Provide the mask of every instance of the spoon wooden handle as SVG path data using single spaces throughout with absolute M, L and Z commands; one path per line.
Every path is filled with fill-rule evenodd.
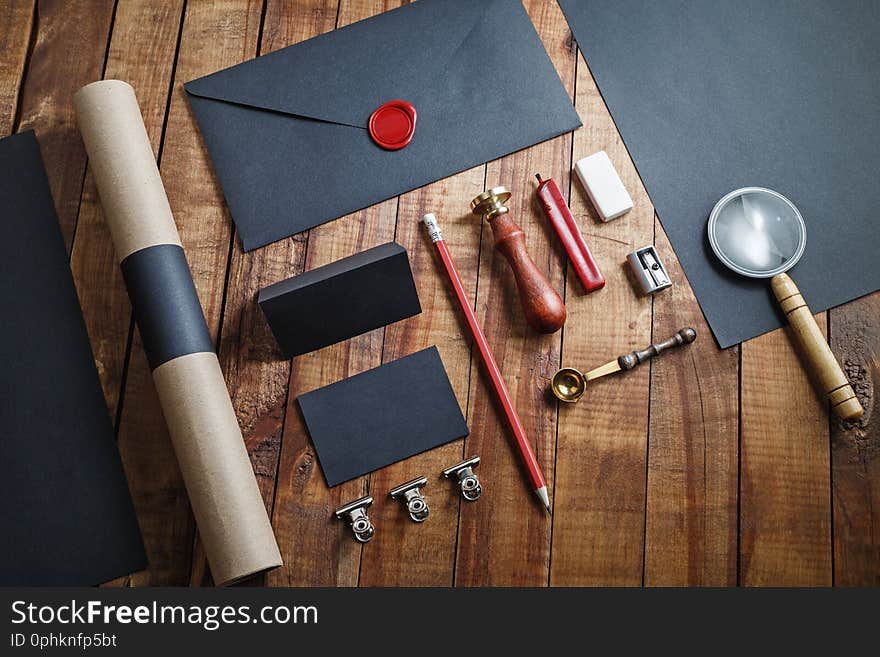
M 623 355 L 618 358 L 618 363 L 623 370 L 629 370 L 671 348 L 691 343 L 696 339 L 696 332 L 694 328 L 687 327 L 680 330 L 670 338 L 662 342 L 654 344 L 643 350 L 636 351 Z
M 775 275 L 771 280 L 771 286 L 776 298 L 787 317 L 797 341 L 810 366 L 829 401 L 833 412 L 844 420 L 860 418 L 864 411 L 833 353 L 815 321 L 813 315 L 792 279 L 786 273 Z
M 563 326 L 566 316 L 564 303 L 545 275 L 536 265 L 527 251 L 524 233 L 507 212 L 490 218 L 489 223 L 492 229 L 496 248 L 507 260 L 514 274 L 526 320 L 532 328 L 541 333 L 552 333 L 557 331 Z

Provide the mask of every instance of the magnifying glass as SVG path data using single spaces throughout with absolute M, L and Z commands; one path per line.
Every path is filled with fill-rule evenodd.
M 792 279 L 785 272 L 795 265 L 803 254 L 806 243 L 806 227 L 802 216 L 794 204 L 781 194 L 765 188 L 749 187 L 733 191 L 723 197 L 713 208 L 708 220 L 708 235 L 711 248 L 723 264 L 738 274 L 754 278 L 770 278 L 773 292 L 792 328 L 795 338 L 831 405 L 833 412 L 843 419 L 854 419 L 863 415 L 863 410 L 853 390 L 815 321 L 810 310 Z

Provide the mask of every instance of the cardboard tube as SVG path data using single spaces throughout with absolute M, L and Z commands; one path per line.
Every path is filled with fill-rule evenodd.
M 223 586 L 282 564 L 280 555 L 194 287 L 133 89 L 126 82 L 110 80 L 93 83 L 79 90 L 74 97 L 76 115 L 142 337 L 161 404 L 215 583 Z

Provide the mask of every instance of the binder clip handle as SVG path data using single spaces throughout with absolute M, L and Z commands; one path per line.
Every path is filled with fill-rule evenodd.
M 480 459 L 477 455 L 448 468 L 443 471 L 443 476 L 450 479 L 457 478 L 459 484 L 461 495 L 468 501 L 475 501 L 480 498 L 482 491 L 481 485 L 478 477 L 474 474 L 473 469 L 480 463 Z
M 425 521 L 429 514 L 429 507 L 420 489 L 427 484 L 427 478 L 423 476 L 396 487 L 390 491 L 390 496 L 394 499 L 400 499 L 405 502 L 409 515 L 414 522 L 420 523 Z
M 335 512 L 336 517 L 342 519 L 348 519 L 350 525 L 357 541 L 363 543 L 369 542 L 373 537 L 375 533 L 374 527 L 368 517 L 366 510 L 372 503 L 373 500 L 371 496 L 365 496 L 339 507 Z

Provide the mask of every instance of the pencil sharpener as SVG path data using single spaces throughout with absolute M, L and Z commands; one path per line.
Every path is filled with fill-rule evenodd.
M 573 403 L 578 401 L 584 394 L 586 387 L 586 380 L 583 374 L 578 369 L 567 367 L 558 370 L 554 375 L 551 382 L 551 389 L 554 395 L 561 401 L 568 403 Z
M 636 250 L 627 255 L 627 261 L 638 284 L 643 294 L 653 294 L 666 288 L 671 287 L 672 283 L 666 269 L 662 263 L 654 246 L 649 245 Z
M 443 476 L 449 479 L 456 478 L 459 484 L 462 497 L 469 501 L 475 501 L 480 498 L 482 491 L 480 481 L 474 473 L 472 469 L 479 465 L 481 459 L 477 456 L 473 456 L 442 471 Z
M 365 496 L 344 505 L 336 509 L 335 514 L 337 518 L 348 520 L 357 541 L 364 543 L 369 542 L 373 537 L 375 532 L 372 524 L 365 510 L 372 504 L 373 500 L 371 496 Z
M 420 488 L 424 487 L 427 483 L 427 478 L 423 476 L 400 485 L 394 488 L 390 492 L 390 496 L 394 499 L 399 499 L 405 502 L 407 509 L 411 518 L 414 522 L 420 523 L 425 521 L 429 514 L 429 507 L 424 497 L 421 493 Z

